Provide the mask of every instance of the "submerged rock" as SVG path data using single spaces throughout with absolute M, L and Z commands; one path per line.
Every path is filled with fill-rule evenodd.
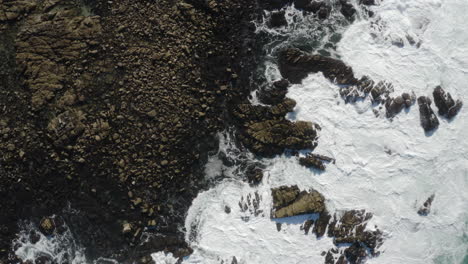
M 279 11 L 277 12 L 273 12 L 271 15 L 269 23 L 269 26 L 274 28 L 283 26 L 287 26 L 287 21 L 285 17 L 285 11 Z
M 272 189 L 273 202 L 274 206 L 273 207 L 272 218 L 280 218 L 298 215 L 302 214 L 315 213 L 319 213 L 325 210 L 324 197 L 318 192 L 314 190 L 308 191 L 299 191 L 298 187 L 296 186 L 287 187 L 283 186 L 283 187 Z
M 432 203 L 435 197 L 435 194 L 432 194 L 424 203 L 419 209 L 417 213 L 420 215 L 425 216 L 429 214 L 430 212 Z
M 431 101 L 428 97 L 422 96 L 420 97 L 419 97 L 417 101 L 418 101 L 420 116 L 420 121 L 422 126 L 426 132 L 436 129 L 438 127 L 439 123 L 437 116 L 436 116 L 431 107 Z
M 347 0 L 340 0 L 341 6 L 340 12 L 341 10 L 341 12 L 346 18 L 351 19 L 356 12 L 356 10 L 352 4 Z
M 299 83 L 310 73 L 322 72 L 324 76 L 333 82 L 343 85 L 355 85 L 359 82 L 354 76 L 352 69 L 344 64 L 342 61 L 319 55 L 311 55 L 294 48 L 282 50 L 279 56 L 279 68 L 282 75 L 292 83 Z
M 442 86 L 438 86 L 434 89 L 433 94 L 434 100 L 436 107 L 437 105 L 439 115 L 444 116 L 449 119 L 450 119 L 457 115 L 461 108 L 463 104 L 461 100 L 459 100 L 455 101 L 452 97 L 450 93 L 446 93 L 441 87 Z

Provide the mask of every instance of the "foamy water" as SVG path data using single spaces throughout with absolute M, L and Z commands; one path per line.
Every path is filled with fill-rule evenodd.
M 240 181 L 241 175 L 233 175 L 210 190 L 202 193 L 195 199 L 186 220 L 187 240 L 195 250 L 183 263 L 230 263 L 235 255 L 237 263 L 324 263 L 321 253 L 333 247 L 330 237 L 318 240 L 312 235 L 305 235 L 300 226 L 310 215 L 278 220 L 283 224 L 278 232 L 276 222 L 270 219 L 272 199 L 270 189 L 277 186 L 297 184 L 301 189 L 315 188 L 326 197 L 327 207 L 333 212 L 352 209 L 364 209 L 375 214 L 368 227 L 376 226 L 385 233 L 384 245 L 379 248 L 381 256 L 369 259 L 367 263 L 391 264 L 466 263 L 468 237 L 468 141 L 465 136 L 468 129 L 468 115 L 465 106 L 452 122 L 440 117 L 441 125 L 433 134 L 425 134 L 420 124 L 417 104 L 391 121 L 385 118 L 376 118 L 370 101 L 365 100 L 356 104 L 344 104 L 338 93 L 338 89 L 319 73 L 308 76 L 301 84 L 290 87 L 288 95 L 298 103 L 289 119 L 316 121 L 322 128 L 316 152 L 334 157 L 337 164 L 329 164 L 325 172 L 319 173 L 300 166 L 296 158 L 283 155 L 262 161 L 267 165 L 263 182 L 256 188 Z M 376 80 L 387 80 L 394 84 L 396 94 L 413 90 L 417 96 L 431 95 L 435 86 L 440 84 L 456 98 L 468 103 L 468 29 L 463 21 L 468 9 L 468 1 L 416 0 L 387 0 L 373 8 L 376 14 L 374 18 L 355 22 L 347 29 L 338 45 L 337 54 L 360 75 L 367 75 Z M 435 197 L 429 216 L 417 215 L 418 207 L 433 193 Z M 245 211 L 237 204 L 250 196 L 252 207 L 257 199 L 259 208 Z M 209 174 L 227 170 L 219 162 L 207 164 Z M 278 73 L 269 61 L 267 80 L 279 79 Z

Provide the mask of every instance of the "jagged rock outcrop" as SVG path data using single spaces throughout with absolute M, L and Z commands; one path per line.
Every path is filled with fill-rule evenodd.
M 281 103 L 285 98 L 288 91 L 289 83 L 286 79 L 280 79 L 282 80 L 275 81 L 271 87 L 263 88 L 259 91 L 257 93 L 258 99 L 259 99 L 261 103 L 266 104 L 273 105 Z
M 435 194 L 432 194 L 424 203 L 419 209 L 417 213 L 420 215 L 425 216 L 427 216 L 430 212 L 432 203 L 435 197 Z
M 272 218 L 280 218 L 293 216 L 302 214 L 315 213 L 319 213 L 325 211 L 324 197 L 318 192 L 314 190 L 308 191 L 300 191 L 297 186 L 283 187 L 272 189 L 273 205 Z
M 438 111 L 439 115 L 443 116 L 449 119 L 450 119 L 457 115 L 461 108 L 462 108 L 463 104 L 461 100 L 457 100 L 455 101 L 452 97 L 450 93 L 446 93 L 442 88 L 441 86 L 437 86 L 434 90 L 433 92 L 434 102 L 438 109 Z
M 356 12 L 356 10 L 352 4 L 347 0 L 340 0 L 341 8 L 340 10 L 343 15 L 348 19 L 351 20 L 354 15 Z
M 294 48 L 289 48 L 280 52 L 279 57 L 279 68 L 283 77 L 287 79 L 292 83 L 299 83 L 310 73 L 322 72 L 325 77 L 334 82 L 341 85 L 354 85 L 358 84 L 358 80 L 354 76 L 352 69 L 344 64 L 342 61 L 319 55 L 311 55 Z
M 292 149 L 296 150 L 303 149 L 313 149 L 315 145 L 314 141 L 317 135 L 316 131 L 317 126 L 310 122 L 301 121 L 293 122 L 284 118 L 285 114 L 293 110 L 296 101 L 287 98 L 281 103 L 270 107 L 257 105 L 253 105 L 248 103 L 238 105 L 236 109 L 233 113 L 234 117 L 241 123 L 241 128 L 237 136 L 243 144 L 256 154 L 266 156 L 271 156 L 282 153 L 286 149 Z
M 313 168 L 321 170 L 325 170 L 325 167 L 324 162 L 334 162 L 336 161 L 332 158 L 322 155 L 310 153 L 309 153 L 304 157 L 299 158 L 299 163 L 303 166 L 310 168 Z
M 428 132 L 435 129 L 439 126 L 439 121 L 437 117 L 433 111 L 431 107 L 431 102 L 430 98 L 424 96 L 420 96 L 417 100 L 419 107 L 420 117 L 420 121 L 422 126 L 426 132 Z
M 88 74 L 80 75 L 73 69 L 74 63 L 98 52 L 96 48 L 99 42 L 97 40 L 102 31 L 98 16 L 90 16 L 87 17 L 79 15 L 75 10 L 62 10 L 46 15 L 32 15 L 28 17 L 18 33 L 16 41 L 16 59 L 19 67 L 25 78 L 24 84 L 32 91 L 31 103 L 33 108 L 37 110 L 41 108 L 50 101 L 66 86 L 74 86 L 75 89 L 79 89 L 91 80 Z M 70 77 L 74 75 L 78 77 L 73 80 Z

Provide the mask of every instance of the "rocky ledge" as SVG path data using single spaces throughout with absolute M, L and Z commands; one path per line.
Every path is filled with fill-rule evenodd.
M 306 220 L 301 228 L 306 235 L 311 231 L 319 238 L 325 235 L 332 238 L 336 247 L 324 253 L 326 264 L 343 263 L 364 263 L 367 258 L 379 255 L 377 249 L 383 244 L 383 233 L 376 228 L 373 230 L 367 230 L 367 222 L 372 218 L 372 214 L 361 210 L 354 210 L 338 212 L 332 217 L 326 208 L 324 196 L 315 190 L 302 191 L 296 186 L 283 186 L 272 189 L 273 207 L 271 217 L 276 219 L 304 214 L 318 214 L 318 218 Z

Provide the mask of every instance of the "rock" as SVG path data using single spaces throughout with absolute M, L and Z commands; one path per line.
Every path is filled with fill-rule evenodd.
M 294 48 L 289 48 L 280 52 L 279 59 L 279 68 L 282 75 L 292 83 L 299 83 L 310 73 L 322 72 L 324 76 L 331 81 L 341 85 L 355 85 L 359 82 L 354 76 L 352 69 L 346 65 L 341 61 L 319 55 L 311 55 Z
M 278 11 L 276 12 L 272 12 L 270 19 L 269 24 L 270 27 L 275 28 L 285 26 L 287 26 L 287 21 L 285 17 L 285 11 Z
M 268 120 L 249 124 L 245 132 L 246 137 L 242 137 L 241 139 L 254 153 L 266 156 L 270 156 L 282 153 L 286 149 L 291 149 L 295 150 L 304 149 L 313 149 L 315 145 L 313 144 L 312 140 L 316 138 L 316 132 L 312 123 L 302 121 L 292 122 L 288 120 Z
M 419 107 L 420 117 L 420 121 L 422 126 L 426 132 L 428 132 L 437 128 L 439 124 L 438 118 L 437 117 L 434 113 L 431 107 L 431 101 L 428 97 L 422 96 L 417 99 Z
M 246 174 L 248 182 L 253 185 L 257 185 L 258 184 L 262 181 L 263 177 L 263 170 L 255 165 L 253 165 L 249 166 L 246 171 Z
M 130 223 L 126 222 L 125 221 L 122 227 L 122 232 L 123 234 L 127 234 L 131 233 L 132 229 L 132 225 Z
M 328 225 L 331 218 L 331 216 L 327 210 L 324 210 L 324 211 L 320 213 L 319 218 L 317 219 L 313 228 L 313 233 L 315 233 L 317 237 L 318 238 L 322 237 L 325 233 Z
M 359 4 L 360 2 L 360 4 L 369 6 L 371 5 L 375 5 L 375 0 L 360 0 Z
M 39 227 L 40 231 L 45 235 L 52 235 L 54 232 L 56 227 L 55 223 L 53 219 L 49 217 L 44 217 L 40 222 Z
M 325 264 L 335 264 L 334 258 L 332 252 L 330 251 L 328 251 L 325 257 Z
M 308 220 L 306 220 L 303 225 L 302 230 L 304 230 L 305 235 L 307 235 L 309 233 L 310 229 L 314 223 L 314 220 L 310 219 Z
M 299 160 L 300 165 L 310 168 L 313 168 L 321 170 L 325 170 L 325 168 L 324 161 L 329 162 L 334 162 L 334 159 L 321 155 L 311 153 L 307 153 L 306 157 L 301 157 Z
M 266 89 L 261 89 L 258 93 L 257 91 L 257 95 L 261 103 L 266 104 L 274 105 L 283 102 L 288 91 L 289 83 L 286 79 L 281 79 L 281 80 L 274 82 L 272 86 Z
M 434 89 L 433 94 L 435 104 L 439 110 L 439 112 L 438 110 L 439 115 L 444 116 L 449 119 L 450 119 L 457 115 L 461 108 L 463 104 L 460 100 L 454 101 L 450 94 L 451 93 L 445 93 L 445 91 L 440 87 L 442 86 L 438 86 Z
M 314 190 L 308 191 L 310 192 L 304 191 L 300 192 L 297 186 L 288 187 L 282 186 L 284 187 L 276 188 L 272 189 L 273 202 L 274 206 L 273 207 L 272 218 L 280 218 L 298 215 L 303 214 L 315 213 L 319 213 L 325 210 L 324 198 L 321 194 Z
M 325 7 L 325 6 L 324 2 L 320 1 L 304 0 L 294 0 L 294 5 L 297 9 L 311 12 L 315 13 L 319 11 L 321 8 Z
M 261 7 L 267 10 L 270 10 L 279 9 L 291 3 L 291 1 L 289 0 L 259 0 L 259 3 Z
M 367 254 L 366 248 L 361 244 L 358 242 L 356 242 L 346 249 L 345 250 L 345 254 L 346 258 L 350 263 L 354 263 L 359 264 L 364 263 L 368 255 Z
M 47 128 L 48 132 L 48 136 L 53 140 L 55 146 L 60 147 L 70 144 L 79 136 L 83 133 L 85 127 L 82 122 L 84 118 L 82 111 L 73 111 L 69 110 L 60 114 L 54 118 L 49 121 Z
M 405 101 L 402 96 L 398 96 L 396 97 L 387 99 L 385 104 L 386 110 L 386 116 L 389 118 L 393 117 L 400 112 L 402 111 L 405 106 Z
M 419 209 L 417 213 L 422 216 L 427 216 L 430 212 L 432 203 L 435 197 L 435 194 L 432 194 L 424 203 Z
M 340 12 L 341 10 L 341 12 L 346 18 L 351 19 L 356 12 L 356 10 L 352 4 L 347 1 L 349 0 L 340 0 L 341 6 Z

